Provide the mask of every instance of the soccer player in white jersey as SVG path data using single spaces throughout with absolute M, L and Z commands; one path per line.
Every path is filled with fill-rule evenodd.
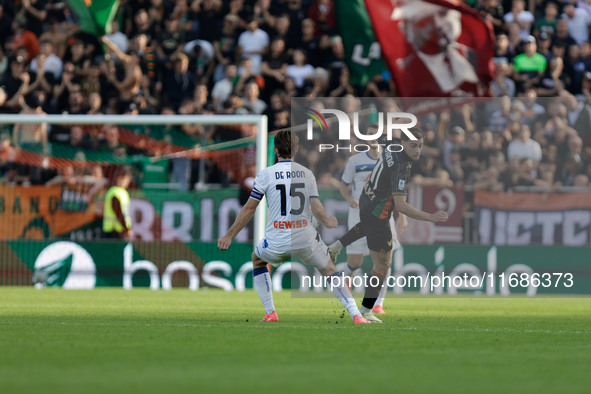
M 370 323 L 362 317 L 346 283 L 338 273 L 331 259 L 327 248 L 312 223 L 312 212 L 320 223 L 329 228 L 337 227 L 337 220 L 334 216 L 328 217 L 319 199 L 315 177 L 311 171 L 297 163 L 290 161 L 297 150 L 298 137 L 285 130 L 277 133 L 274 140 L 274 151 L 280 161 L 257 174 L 252 192 L 249 199 L 226 234 L 218 240 L 218 249 L 227 250 L 234 238 L 252 218 L 261 199 L 266 195 L 269 212 L 265 238 L 257 245 L 252 255 L 253 265 L 253 282 L 265 309 L 265 317 L 260 321 L 267 322 L 278 321 L 278 317 L 273 301 L 271 280 L 266 263 L 276 266 L 291 259 L 292 255 L 299 257 L 304 263 L 314 266 L 323 275 L 327 277 L 328 288 L 349 313 L 354 323 Z
M 359 199 L 364 186 L 374 167 L 380 154 L 380 145 L 376 143 L 370 145 L 369 152 L 363 152 L 353 155 L 347 160 L 339 188 L 340 193 L 349 204 L 348 221 L 348 230 L 352 229 L 360 221 L 359 210 Z M 364 256 L 369 255 L 369 251 L 365 237 L 354 242 L 346 247 L 347 259 L 347 263 L 343 270 L 344 275 L 354 276 L 356 271 L 362 266 Z M 390 218 L 390 225 L 393 237 L 392 244 L 393 251 L 401 247 L 397 235 L 397 230 L 401 235 L 408 223 L 407 218 L 404 214 L 399 213 L 398 224 L 395 224 L 393 217 Z M 372 311 L 375 314 L 384 314 L 383 303 L 388 287 L 383 285 L 378 298 Z M 387 277 L 391 276 L 391 267 L 388 271 Z

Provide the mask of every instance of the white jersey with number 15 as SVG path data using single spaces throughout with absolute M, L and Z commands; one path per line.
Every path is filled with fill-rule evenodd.
M 310 243 L 316 238 L 317 232 L 311 222 L 312 215 L 310 205 L 309 198 L 318 198 L 318 192 L 315 177 L 310 170 L 297 163 L 285 159 L 259 172 L 255 179 L 254 186 L 250 197 L 259 201 L 266 195 L 268 208 L 268 220 L 266 230 L 266 239 L 270 250 L 280 252 L 309 247 Z

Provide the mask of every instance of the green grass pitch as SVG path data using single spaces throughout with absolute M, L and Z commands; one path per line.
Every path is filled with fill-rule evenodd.
M 280 323 L 258 323 L 264 312 L 255 292 L 190 291 L 184 290 L 163 291 L 107 289 L 88 291 L 67 291 L 59 289 L 0 288 L 0 393 L 207 393 L 211 392 L 342 393 L 348 392 L 449 393 L 590 393 L 591 384 L 591 298 L 391 298 L 386 300 L 385 324 L 353 325 L 347 316 L 341 319 L 342 308 L 336 300 L 292 298 L 290 291 L 274 295 Z

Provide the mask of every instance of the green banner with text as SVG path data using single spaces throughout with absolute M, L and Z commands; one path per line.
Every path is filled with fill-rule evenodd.
M 19 241 L 0 242 L 0 285 L 34 285 L 39 288 L 52 286 L 70 289 L 91 289 L 98 286 L 109 286 L 131 288 L 148 286 L 155 290 L 182 287 L 198 290 L 205 287 L 218 288 L 228 291 L 252 288 L 251 244 L 233 243 L 229 251 L 220 252 L 215 243 L 125 242 Z M 397 250 L 394 254 L 389 295 L 434 295 L 507 296 L 517 294 L 531 296 L 548 296 L 564 294 L 591 295 L 591 263 L 589 259 L 591 249 L 582 247 L 502 247 L 454 245 L 450 246 L 414 246 L 410 245 Z M 313 269 L 292 261 L 272 270 L 273 290 L 294 289 L 294 294 L 310 295 L 325 293 L 305 279 L 314 275 Z M 369 274 L 371 265 L 367 257 L 362 271 Z

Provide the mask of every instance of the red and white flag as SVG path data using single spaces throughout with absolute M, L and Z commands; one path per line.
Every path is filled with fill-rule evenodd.
M 389 68 L 397 88 L 398 95 L 402 97 L 482 97 L 489 96 L 489 84 L 494 76 L 494 64 L 492 60 L 495 41 L 492 26 L 475 11 L 462 3 L 449 0 L 364 0 L 382 50 L 382 54 Z

